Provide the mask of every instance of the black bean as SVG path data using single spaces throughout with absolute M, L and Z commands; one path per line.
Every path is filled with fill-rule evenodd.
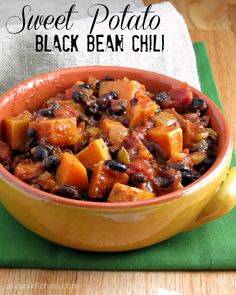
M 194 98 L 192 101 L 191 106 L 191 110 L 195 112 L 198 110 L 203 111 L 205 111 L 207 109 L 207 105 L 205 101 L 203 99 L 199 98 Z
M 59 103 L 55 102 L 50 106 L 51 107 L 39 109 L 37 112 L 37 115 L 42 115 L 46 117 L 53 117 L 54 115 L 54 111 L 55 111 L 60 107 Z
M 125 107 L 123 103 L 121 102 L 111 107 L 111 111 L 113 115 L 114 114 L 117 116 L 121 116 L 125 111 Z
M 96 103 L 92 104 L 88 106 L 84 106 L 86 107 L 84 109 L 86 114 L 90 116 L 91 116 L 98 113 L 99 111 L 99 105 Z
M 27 133 L 27 137 L 30 137 L 28 138 L 33 139 L 37 137 L 37 133 L 35 129 L 33 128 L 28 128 Z
M 170 187 L 174 183 L 175 179 L 174 175 L 169 175 L 168 173 L 164 173 L 162 173 L 166 175 L 164 175 L 155 177 L 154 181 L 153 179 L 154 186 L 158 189 L 166 189 Z
M 161 146 L 155 143 L 150 141 L 145 138 L 144 141 L 144 143 L 146 147 L 155 158 L 156 159 L 161 162 L 165 162 L 168 158 L 168 157 L 164 149 L 161 148 Z
M 201 174 L 195 171 L 191 170 L 187 168 L 182 168 L 180 169 L 182 180 L 182 182 L 181 182 L 183 186 L 185 186 L 193 182 L 201 177 Z
M 194 166 L 194 169 L 198 171 L 200 174 L 204 174 L 213 164 L 215 160 L 215 157 L 212 157 L 208 156 L 199 164 Z
M 153 98 L 154 101 L 161 106 L 165 101 L 169 99 L 169 97 L 167 93 L 165 92 L 159 92 L 161 93 L 157 93 Z
M 104 81 L 115 81 L 113 80 L 115 79 L 110 76 L 105 76 L 101 79 Z
M 73 198 L 75 198 L 79 196 L 78 189 L 76 187 L 67 185 L 64 185 L 59 188 L 58 194 L 64 197 Z
M 39 109 L 37 113 L 37 114 L 42 115 L 46 117 L 52 117 L 54 114 L 54 110 L 50 108 L 42 108 L 44 109 Z
M 137 104 L 138 103 L 138 99 L 135 97 L 130 100 L 130 104 L 133 106 Z
M 91 88 L 91 85 L 86 83 L 82 84 L 80 84 L 79 87 L 89 89 Z
M 118 98 L 118 94 L 116 92 L 112 91 L 109 92 L 109 93 L 112 98 L 112 99 L 117 100 Z
M 105 94 L 103 95 L 98 98 L 97 97 L 97 102 L 100 107 L 101 110 L 104 110 L 108 108 L 111 104 L 111 98 L 112 98 L 110 94 Z
M 112 91 L 110 91 L 110 92 L 103 95 L 98 98 L 97 97 L 97 102 L 99 105 L 101 109 L 102 110 L 104 110 L 111 106 L 111 101 L 112 99 L 117 100 L 118 98 L 118 94 L 116 92 Z
M 99 113 L 95 113 L 93 116 L 93 119 L 96 121 L 100 121 L 100 120 L 102 116 L 102 114 L 98 112 Z
M 126 127 L 130 126 L 129 125 L 129 120 L 130 119 L 126 118 L 122 121 L 122 124 Z
M 147 181 L 147 177 L 141 172 L 139 172 L 134 174 L 130 177 L 130 179 L 131 183 L 135 184 L 144 183 Z
M 33 154 L 34 160 L 36 161 L 40 161 L 44 159 L 49 155 L 48 151 L 45 147 L 41 146 L 37 146 L 34 151 Z
M 115 160 L 107 160 L 103 163 L 106 165 L 112 170 L 118 171 L 121 172 L 125 172 L 127 170 L 127 166 Z
M 85 97 L 85 93 L 82 91 L 74 91 L 72 95 L 72 99 L 77 103 L 81 102 L 83 101 Z
M 55 171 L 57 168 L 60 162 L 58 158 L 54 155 L 52 155 L 46 158 L 44 163 L 46 170 L 47 170 L 51 172 Z
M 215 158 L 213 157 L 208 156 L 206 157 L 205 158 L 202 163 L 205 167 L 207 167 L 208 170 L 213 164 L 215 160 Z
M 160 180 L 160 187 L 163 188 L 167 188 L 171 186 L 174 182 L 174 177 L 161 177 Z

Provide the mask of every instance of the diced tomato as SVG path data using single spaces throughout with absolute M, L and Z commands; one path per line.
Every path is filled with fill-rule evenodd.
M 150 180 L 153 180 L 154 176 L 154 170 L 151 165 L 150 165 L 148 161 L 140 159 L 139 159 L 132 161 L 129 165 L 128 174 L 132 175 L 132 174 L 136 173 L 141 172 Z
M 148 160 L 152 160 L 153 158 L 152 154 L 149 151 L 142 142 L 138 136 L 142 137 L 141 133 L 135 132 L 137 133 L 134 133 L 128 138 L 124 141 L 124 146 L 128 152 L 130 157 L 131 161 L 138 158 L 139 159 Z
M 187 83 L 183 83 L 182 85 L 174 88 L 170 91 L 169 90 L 168 95 L 171 97 L 172 105 L 171 107 L 173 107 L 177 109 L 184 107 L 186 107 L 190 105 L 193 99 L 193 94 L 191 89 L 188 85 Z

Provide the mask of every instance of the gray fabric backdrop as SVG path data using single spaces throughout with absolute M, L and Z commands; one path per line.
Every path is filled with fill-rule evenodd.
M 58 50 L 53 50 L 50 52 L 36 52 L 35 47 L 35 35 L 39 34 L 43 35 L 48 34 L 49 40 L 53 40 L 55 33 L 62 37 L 65 32 L 56 30 L 51 30 L 47 31 L 43 30 L 25 30 L 19 34 L 11 34 L 7 32 L 5 25 L 7 19 L 11 16 L 19 16 L 24 5 L 25 4 L 31 5 L 34 16 L 37 14 L 44 15 L 53 14 L 54 16 L 61 14 L 71 6 L 72 0 L 58 0 L 36 1 L 28 0 L 16 1 L 10 0 L 6 1 L 0 0 L 2 17 L 0 19 L 3 25 L 0 29 L 0 94 L 19 82 L 38 74 L 61 68 L 88 65 L 114 65 L 145 69 L 165 74 L 187 82 L 191 85 L 199 89 L 199 84 L 194 53 L 190 37 L 185 23 L 182 17 L 169 2 L 154 5 L 152 10 L 161 17 L 160 26 L 154 31 L 150 29 L 145 30 L 126 30 L 124 31 L 119 28 L 113 31 L 109 29 L 107 23 L 102 23 L 96 26 L 93 33 L 94 35 L 98 34 L 111 35 L 117 34 L 124 35 L 124 52 L 113 52 L 110 50 L 103 52 L 88 52 L 86 38 L 91 26 L 92 18 L 88 17 L 87 10 L 92 4 L 102 3 L 107 5 L 111 11 L 118 13 L 130 2 L 133 11 L 139 16 L 145 9 L 141 0 L 121 0 L 117 1 L 109 0 L 97 0 L 75 1 L 77 10 L 80 12 L 74 16 L 76 20 L 72 29 L 66 32 L 66 34 L 79 34 L 79 52 L 58 52 Z M 132 49 L 132 37 L 136 34 L 151 35 L 155 34 L 161 41 L 161 35 L 164 34 L 165 40 L 165 49 L 161 52 L 134 52 Z
M 37 14 L 49 14 L 51 13 L 55 15 L 61 13 L 69 8 L 71 4 L 76 4 L 76 7 L 78 7 L 78 14 L 73 18 L 76 19 L 82 17 L 84 17 L 87 12 L 87 8 L 91 5 L 97 3 L 101 3 L 109 5 L 111 12 L 115 11 L 126 4 L 130 2 L 135 2 L 137 6 L 142 6 L 143 3 L 142 0 L 129 0 L 131 1 L 125 0 L 0 0 L 0 27 L 5 25 L 8 18 L 14 15 L 20 15 L 22 7 L 26 4 L 32 6 L 32 13 Z M 11 24 L 15 24 L 15 22 L 11 22 Z

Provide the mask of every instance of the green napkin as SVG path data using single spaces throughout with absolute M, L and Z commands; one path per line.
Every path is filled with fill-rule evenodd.
M 181 270 L 185 269 L 189 270 L 216 269 L 236 269 L 236 210 L 232 210 L 228 215 L 220 219 L 214 221 L 190 232 L 182 233 L 168 240 L 156 245 L 140 250 L 121 253 L 95 253 L 78 251 L 63 247 L 47 241 L 39 237 L 26 229 L 11 217 L 1 205 L 0 208 L 0 267 L 7 267 L 41 268 L 60 269 L 83 269 L 106 270 Z M 194 43 L 194 49 L 196 54 L 198 69 L 202 90 L 209 96 L 220 106 L 221 106 L 213 78 L 206 50 L 203 43 Z M 236 164 L 235 157 L 232 163 Z

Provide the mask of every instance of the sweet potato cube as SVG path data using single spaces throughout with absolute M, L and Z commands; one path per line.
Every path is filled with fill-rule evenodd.
M 11 117 L 4 119 L 3 124 L 7 143 L 11 148 L 13 150 L 17 150 L 23 148 L 25 140 L 28 127 L 32 117 L 31 113 L 27 111 L 25 111 L 15 117 Z
M 102 131 L 106 136 L 108 135 L 111 128 L 118 123 L 119 123 L 119 122 L 109 119 L 105 119 L 101 122 L 100 127 Z
M 130 185 L 126 185 L 119 183 L 115 183 L 110 193 L 107 201 L 110 202 L 122 202 L 135 201 L 152 199 L 156 197 L 155 193 L 150 192 L 133 187 L 128 186 Z
M 61 154 L 59 167 L 58 168 L 56 172 L 56 178 L 59 184 L 62 185 L 68 185 L 77 186 L 79 190 L 79 191 L 83 191 L 87 189 L 88 187 L 88 182 L 87 171 L 85 167 L 83 165 L 77 158 L 77 157 L 70 153 L 66 152 L 62 154 Z
M 92 141 L 87 147 L 77 154 L 77 158 L 81 161 L 86 168 L 93 169 L 94 165 L 100 162 L 101 161 L 103 161 L 111 159 L 111 157 L 108 148 L 103 139 L 99 139 Z
M 103 161 L 102 161 L 95 165 L 90 183 L 89 187 L 89 191 L 88 191 L 90 198 L 96 199 L 97 198 L 101 198 L 107 195 L 108 195 L 112 188 L 115 183 L 120 183 L 127 184 L 129 179 L 129 176 L 124 172 L 120 172 L 112 170 L 108 167 L 105 165 Z
M 101 127 L 103 133 L 107 136 L 109 140 L 112 144 L 120 146 L 125 138 L 128 136 L 129 132 L 129 130 L 119 122 L 112 120 L 108 119 L 104 119 L 102 122 L 100 127 Z
M 146 95 L 142 92 L 138 92 L 135 97 L 135 101 L 132 100 L 128 103 L 127 108 L 127 116 L 129 119 L 129 127 L 133 127 L 138 125 L 139 124 L 140 124 L 145 120 L 149 119 L 157 110 L 157 104 L 153 101 Z
M 128 78 L 124 78 L 122 79 L 111 81 L 102 81 L 99 90 L 99 96 L 100 96 L 111 91 L 115 91 L 118 95 L 119 100 L 126 101 L 128 101 L 135 96 L 136 92 L 141 91 L 145 91 L 145 86 L 141 84 L 136 81 L 127 79 Z
M 159 126 L 148 130 L 147 134 L 148 134 L 149 139 L 160 145 L 161 147 L 166 153 L 170 158 L 176 153 L 182 152 L 183 146 L 183 138 L 182 129 L 179 127 L 174 126 L 172 127 L 162 125 L 159 125 Z
M 83 139 L 83 131 L 78 129 L 77 126 L 76 118 L 57 118 L 53 119 L 39 120 L 35 125 L 37 131 L 40 139 L 43 141 L 48 142 L 53 145 L 57 146 L 68 146 L 78 144 L 80 144 Z

